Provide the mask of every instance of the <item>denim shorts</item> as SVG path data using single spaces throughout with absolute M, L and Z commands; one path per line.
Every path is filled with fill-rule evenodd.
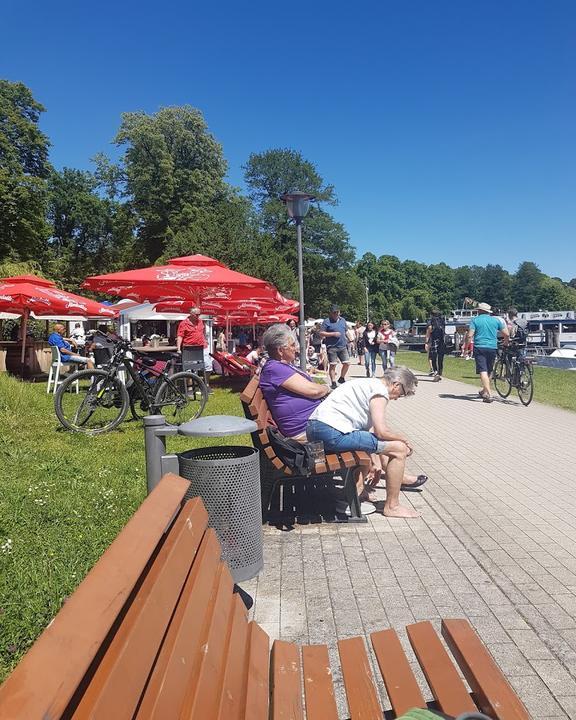
M 344 364 L 349 363 L 350 359 L 349 353 L 346 347 L 342 348 L 328 347 L 327 351 L 329 362 L 329 364 L 337 364 L 338 360 Z
M 370 453 L 376 453 L 378 446 L 378 439 L 374 434 L 367 431 L 356 430 L 348 433 L 344 433 L 318 420 L 308 420 L 306 431 L 308 442 L 323 442 L 326 453 L 334 452 L 363 451 Z
M 479 374 L 484 371 L 490 375 L 492 372 L 497 352 L 495 348 L 474 347 L 474 356 L 476 364 L 476 374 Z

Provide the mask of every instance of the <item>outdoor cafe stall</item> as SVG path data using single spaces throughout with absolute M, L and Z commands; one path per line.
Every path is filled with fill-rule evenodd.
M 47 340 L 36 340 L 28 335 L 28 318 L 47 320 L 53 318 L 62 319 L 81 315 L 102 318 L 113 318 L 116 313 L 110 307 L 92 300 L 61 290 L 51 281 L 32 275 L 23 275 L 15 277 L 0 278 L 0 311 L 21 317 L 18 339 L 0 342 L 0 368 L 4 367 L 9 372 L 27 377 L 43 374 L 49 370 L 51 362 L 51 350 Z

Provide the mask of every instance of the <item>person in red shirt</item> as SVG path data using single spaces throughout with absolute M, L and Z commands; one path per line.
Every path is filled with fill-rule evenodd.
M 190 308 L 188 318 L 181 321 L 178 327 L 176 343 L 177 343 L 177 352 L 182 354 L 182 365 L 184 370 L 190 370 L 193 372 L 202 372 L 207 386 L 208 386 L 208 376 L 205 369 L 204 358 L 204 350 L 207 346 L 205 335 L 204 323 L 200 318 L 200 309 L 194 306 Z

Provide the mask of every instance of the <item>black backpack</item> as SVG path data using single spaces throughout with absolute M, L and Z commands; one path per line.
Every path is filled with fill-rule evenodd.
M 297 441 L 283 436 L 277 429 L 268 427 L 267 431 L 270 443 L 276 454 L 288 467 L 300 476 L 307 476 L 311 474 L 315 466 L 315 459 L 311 451 L 308 446 Z

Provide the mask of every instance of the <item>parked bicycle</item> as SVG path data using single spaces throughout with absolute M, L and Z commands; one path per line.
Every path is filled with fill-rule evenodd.
M 517 389 L 518 395 L 522 404 L 526 406 L 532 401 L 534 389 L 532 359 L 527 357 L 525 346 L 512 342 L 507 346 L 499 348 L 493 371 L 493 380 L 495 389 L 500 397 L 507 398 L 513 387 Z
M 179 355 L 173 353 L 163 367 L 158 368 L 157 360 L 140 353 L 126 340 L 121 339 L 116 342 L 110 362 L 101 368 L 80 370 L 68 376 L 59 386 L 55 394 L 55 409 L 57 417 L 64 427 L 73 431 L 94 435 L 109 431 L 117 427 L 125 418 L 129 408 L 135 420 L 146 413 L 164 415 L 169 423 L 180 424 L 201 416 L 208 398 L 208 388 L 199 376 L 189 371 L 173 372 L 175 365 L 181 360 Z

